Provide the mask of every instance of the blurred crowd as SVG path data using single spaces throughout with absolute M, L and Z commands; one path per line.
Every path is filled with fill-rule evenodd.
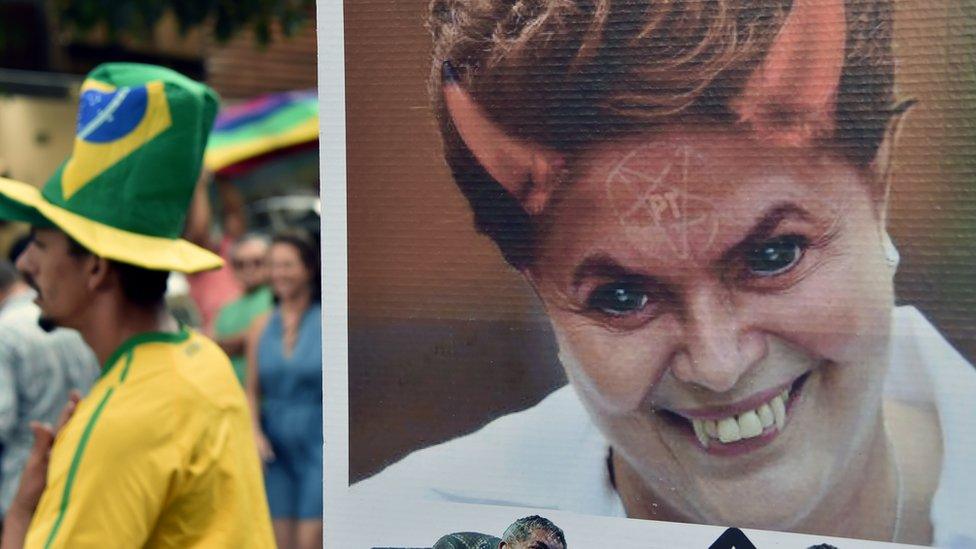
M 208 179 L 203 179 L 187 222 L 188 239 L 209 245 L 225 259 L 225 268 L 188 276 L 191 296 L 203 322 L 198 328 L 215 340 L 228 356 L 252 407 L 254 433 L 265 468 L 265 481 L 278 547 L 316 547 L 321 543 L 322 515 L 321 322 L 319 276 L 320 263 L 317 235 L 296 231 L 272 235 L 245 232 L 243 204 L 231 184 L 218 181 L 224 213 L 218 238 L 211 241 L 210 209 L 206 200 Z M 85 395 L 100 372 L 95 356 L 74 330 L 59 328 L 47 333 L 39 324 L 34 291 L 15 268 L 16 259 L 31 241 L 28 233 L 7 244 L 0 262 L 0 521 L 13 496 L 34 439 L 29 425 L 35 421 L 53 425 L 73 390 Z
M 226 480 L 212 480 L 206 491 L 189 485 L 191 506 L 213 497 L 238 498 L 242 511 L 237 519 L 253 522 L 251 532 L 232 532 L 243 525 L 227 521 L 227 511 L 207 502 L 203 519 L 200 509 L 190 512 L 183 504 L 161 509 L 146 518 L 145 533 L 155 540 L 173 513 L 176 540 L 197 528 L 193 536 L 245 536 L 251 546 L 269 546 L 260 537 L 269 510 L 275 543 L 280 548 L 322 547 L 322 340 L 321 339 L 319 235 L 293 229 L 275 234 L 248 232 L 246 206 L 238 189 L 206 172 L 199 179 L 188 202 L 182 240 L 224 260 L 221 269 L 186 269 L 185 274 L 162 279 L 167 287 L 162 327 L 174 317 L 181 321 L 166 341 L 189 341 L 184 348 L 186 356 L 198 353 L 201 344 L 179 334 L 202 334 L 216 343 L 229 359 L 237 383 L 224 380 L 222 371 L 200 379 L 220 380 L 212 389 L 231 409 L 240 401 L 250 412 L 250 422 L 226 422 L 237 433 L 206 432 L 194 441 L 195 444 L 242 440 L 245 443 L 233 446 L 240 456 L 218 456 L 228 475 L 249 478 L 250 460 L 260 458 L 264 482 L 231 485 L 240 493 L 226 493 Z M 146 340 L 119 345 L 107 334 L 117 351 L 107 358 L 90 342 L 94 339 L 83 324 L 74 329 L 45 324 L 57 301 L 60 283 L 49 278 L 38 301 L 38 282 L 29 273 L 37 273 L 39 252 L 52 244 L 38 242 L 38 233 L 52 230 L 46 220 L 40 225 L 11 222 L 0 215 L 0 531 L 4 547 L 34 546 L 32 534 L 46 519 L 47 498 L 62 498 L 44 487 L 49 454 L 53 464 L 62 455 L 51 452 L 66 443 L 56 436 L 78 410 L 90 416 L 70 461 L 71 471 L 58 512 L 45 547 L 56 537 L 72 547 L 72 540 L 91 539 L 61 525 L 82 516 L 64 516 L 76 467 L 104 472 L 131 464 L 106 459 L 99 463 L 85 447 L 95 420 L 106 437 L 111 429 L 126 429 L 123 418 L 98 418 L 110 396 L 121 406 L 133 349 Z M 138 248 L 125 251 L 133 258 L 99 264 L 116 271 L 121 282 L 135 263 L 137 275 L 178 271 L 179 263 L 167 268 L 140 265 L 141 258 L 152 253 Z M 94 405 L 86 396 L 91 391 L 94 396 L 123 351 L 131 345 L 127 364 L 116 384 Z M 151 299 L 146 307 L 131 295 L 131 288 L 113 288 L 115 299 L 157 323 Z M 182 314 L 173 304 L 174 286 L 185 280 L 192 301 L 193 315 Z M 150 500 L 141 500 L 139 492 L 90 496 L 127 501 L 128 511 L 138 513 Z M 66 235 L 70 257 L 104 257 L 102 249 L 85 249 Z M 29 501 L 26 517 L 7 520 L 13 502 Z M 268 505 L 250 498 L 242 487 L 264 486 Z M 70 327 L 80 313 L 66 310 L 55 312 L 68 321 L 57 324 Z M 81 500 L 68 512 L 90 512 L 99 506 Z M 19 198 L 16 182 L 4 180 L 0 191 Z M 146 496 L 164 501 L 165 490 L 146 486 Z M 214 219 L 211 195 L 218 197 L 219 219 Z M 199 151 L 187 154 L 187 165 L 199 162 Z M 36 250 L 28 269 L 23 257 L 28 249 Z M 90 524 L 85 535 L 104 530 L 104 525 Z M 77 488 L 71 498 L 84 500 L 90 495 Z M 159 340 L 159 332 L 136 332 Z M 136 460 L 153 461 L 148 451 Z M 162 74 L 183 85 L 178 75 Z M 124 326 L 126 318 L 111 318 Z
M 199 316 L 202 331 L 214 340 L 230 357 L 235 373 L 246 392 L 254 420 L 254 434 L 264 467 L 265 483 L 278 547 L 320 547 L 322 536 L 322 399 L 321 366 L 322 362 L 319 235 L 298 228 L 271 235 L 248 231 L 245 204 L 237 188 L 231 182 L 202 175 L 189 210 L 184 237 L 191 242 L 215 251 L 225 260 L 221 269 L 188 275 L 189 292 Z M 215 185 L 221 213 L 215 223 L 209 188 Z
M 320 547 L 322 536 L 322 425 L 320 267 L 318 235 L 296 230 L 272 235 L 247 231 L 245 205 L 233 184 L 202 176 L 188 212 L 184 238 L 223 257 L 224 268 L 185 276 L 199 325 L 193 327 L 214 340 L 228 356 L 251 409 L 253 436 L 262 460 L 266 491 L 277 547 Z M 16 492 L 34 441 L 32 422 L 54 425 L 73 392 L 84 397 L 102 370 L 93 353 L 75 330 L 63 328 L 45 330 L 31 283 L 17 268 L 18 257 L 30 243 L 33 234 L 22 225 L 4 223 L 0 228 L 0 354 L 0 524 Z M 214 186 L 222 208 L 219 222 L 214 223 L 209 197 Z

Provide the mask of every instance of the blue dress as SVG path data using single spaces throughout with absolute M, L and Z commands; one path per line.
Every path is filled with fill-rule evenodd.
M 261 400 L 261 425 L 275 455 L 275 459 L 266 466 L 265 479 L 270 509 L 273 519 L 321 519 L 323 510 L 322 366 L 321 305 L 315 302 L 306 311 L 301 321 L 295 345 L 290 356 L 285 356 L 283 344 L 283 326 L 279 307 L 275 308 L 260 338 L 257 353 Z

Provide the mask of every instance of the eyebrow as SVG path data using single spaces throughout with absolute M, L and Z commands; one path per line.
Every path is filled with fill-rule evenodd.
M 757 219 L 748 233 L 735 244 L 728 248 L 718 261 L 719 265 L 729 263 L 735 254 L 741 251 L 743 247 L 748 246 L 772 233 L 783 221 L 789 218 L 797 218 L 809 222 L 813 220 L 812 214 L 797 204 L 790 202 L 779 202 L 766 209 Z
M 746 246 L 766 236 L 772 232 L 786 219 L 793 217 L 806 221 L 812 221 L 813 217 L 811 213 L 794 202 L 779 202 L 772 205 L 758 215 L 747 234 L 724 252 L 719 260 L 719 264 L 724 264 L 731 260 L 733 255 Z M 664 282 L 648 274 L 637 272 L 622 265 L 607 253 L 600 252 L 585 258 L 574 270 L 572 277 L 572 284 L 575 289 L 585 278 L 592 277 L 615 279 L 626 277 L 636 277 L 665 286 Z
M 633 276 L 635 273 L 623 266 L 609 255 L 602 252 L 586 258 L 574 269 L 572 283 L 574 287 L 579 286 L 583 279 L 589 277 L 618 278 L 626 276 Z

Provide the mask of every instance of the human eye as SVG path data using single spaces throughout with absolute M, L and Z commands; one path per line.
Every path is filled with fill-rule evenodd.
M 599 312 L 614 317 L 622 317 L 643 311 L 650 301 L 648 293 L 638 284 L 630 281 L 615 281 L 610 283 L 603 284 L 595 288 L 586 299 L 586 305 L 589 310 Z
M 744 251 L 744 263 L 749 275 L 762 278 L 777 276 L 793 269 L 800 261 L 809 244 L 808 240 L 800 235 L 786 235 L 763 240 L 747 247 Z

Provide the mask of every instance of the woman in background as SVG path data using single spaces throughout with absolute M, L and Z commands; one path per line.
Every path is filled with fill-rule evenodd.
M 269 314 L 256 320 L 251 329 L 248 351 L 248 395 L 251 402 L 255 433 L 262 459 L 266 464 L 265 479 L 277 545 L 283 548 L 297 547 L 302 548 L 320 547 L 322 536 L 323 485 L 322 466 L 322 400 L 321 367 L 322 359 L 319 249 L 314 240 L 303 233 L 294 232 L 275 236 L 270 249 L 270 279 L 276 305 Z

